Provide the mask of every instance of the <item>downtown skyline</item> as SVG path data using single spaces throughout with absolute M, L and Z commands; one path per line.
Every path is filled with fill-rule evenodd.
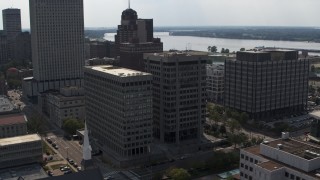
M 160 1 L 152 0 L 136 0 L 131 2 L 131 8 L 139 12 L 139 17 L 146 18 L 154 18 L 154 26 L 297 26 L 320 27 L 320 23 L 317 19 L 318 10 L 317 9 L 320 5 L 320 1 L 314 0 L 308 0 L 304 1 L 296 0 L 283 0 L 280 2 L 276 0 L 259 0 L 258 4 L 256 0 L 229 0 L 225 1 L 215 0 L 200 0 L 196 1 L 192 0 L 164 0 Z M 120 20 L 119 16 L 124 9 L 128 8 L 128 0 L 121 0 L 116 2 L 109 0 L 84 0 L 84 15 L 85 27 L 116 27 Z M 29 0 L 1 0 L 0 9 L 13 8 L 17 8 L 21 9 L 22 19 L 22 25 L 23 29 L 30 29 L 29 6 Z M 2 24 L 2 16 L 1 18 L 0 29 L 3 29 Z

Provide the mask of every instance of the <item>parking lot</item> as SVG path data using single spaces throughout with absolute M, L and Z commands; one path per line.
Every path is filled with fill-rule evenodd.
M 275 121 L 267 123 L 261 123 L 272 128 L 274 128 L 274 125 L 277 123 L 287 123 L 291 126 L 297 128 L 302 128 L 309 127 L 314 119 L 313 117 L 312 117 L 308 114 L 294 114 L 289 117 L 285 117 L 276 119 L 272 119 Z

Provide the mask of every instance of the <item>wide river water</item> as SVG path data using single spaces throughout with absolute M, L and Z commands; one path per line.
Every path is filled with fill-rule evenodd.
M 186 49 L 190 50 L 207 51 L 208 46 L 216 46 L 219 52 L 223 48 L 227 48 L 231 51 L 239 51 L 240 48 L 251 49 L 255 47 L 271 47 L 290 48 L 307 49 L 311 49 L 320 50 L 320 43 L 306 42 L 284 41 L 259 40 L 251 40 L 235 39 L 213 38 L 202 37 L 182 36 L 170 36 L 168 32 L 155 32 L 153 37 L 161 38 L 164 45 L 164 50 L 176 49 L 177 50 L 186 50 Z M 106 33 L 104 39 L 111 41 L 114 41 L 114 37 L 115 33 Z

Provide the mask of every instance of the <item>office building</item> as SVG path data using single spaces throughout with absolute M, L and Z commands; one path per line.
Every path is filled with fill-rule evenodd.
M 1 32 L 0 30 L 0 65 L 6 64 L 8 61 L 8 48 L 7 37 L 2 30 Z
M 32 61 L 34 70 L 33 75 L 34 79 L 26 79 L 26 83 L 23 83 L 24 89 L 28 89 L 27 93 L 35 93 L 33 94 L 27 94 L 27 96 L 36 96 L 40 93 L 50 90 L 58 90 L 62 87 L 67 86 L 82 86 L 81 82 L 83 77 L 82 67 L 84 66 L 84 25 L 83 4 L 83 0 L 30 0 L 30 10 L 32 57 Z
M 106 58 L 97 58 L 87 59 L 85 62 L 86 65 L 89 66 L 105 65 L 115 65 L 115 66 L 119 64 L 119 59 L 117 58 L 108 58 L 104 57 Z
M 20 9 L 9 8 L 11 9 L 6 9 L 2 10 L 3 24 L 3 28 L 7 38 L 7 46 L 8 50 L 7 55 L 8 53 L 8 59 L 14 60 L 14 40 L 17 35 L 22 32 L 21 23 L 21 14 Z
M 95 146 L 102 150 L 104 157 L 117 166 L 123 167 L 146 163 L 148 155 L 150 154 L 150 145 L 152 141 L 152 75 L 150 74 L 109 65 L 103 66 L 88 66 L 84 68 L 84 80 L 86 111 L 86 121 L 88 128 L 91 142 L 91 146 Z
M 240 150 L 240 180 L 258 180 L 262 179 L 267 180 L 316 180 L 320 178 L 320 147 L 316 145 L 290 138 L 288 133 L 283 133 L 282 138 L 271 141 L 265 141 L 259 145 L 243 149 Z
M 39 135 L 35 134 L 30 134 L 32 135 L 16 136 L 17 137 L 4 138 L 0 139 L 0 168 L 19 166 L 34 163 L 41 163 L 43 159 L 42 143 L 41 138 Z
M 211 63 L 213 64 L 208 64 L 206 65 L 207 75 L 207 99 L 208 101 L 220 104 L 223 104 L 224 92 L 224 64 L 220 63 Z
M 42 112 L 48 115 L 50 120 L 51 121 L 57 125 L 57 126 L 62 127 L 63 123 L 64 120 L 69 119 L 76 119 L 80 121 L 84 121 L 85 119 L 85 111 L 84 92 L 83 88 L 75 87 L 65 87 L 60 89 L 60 91 L 51 91 L 43 93 L 42 93 L 38 99 L 38 103 L 41 108 L 42 108 Z
M 27 133 L 27 117 L 21 114 L 12 114 L 10 115 L 1 115 L 0 118 L 0 138 L 4 138 L 17 136 L 26 135 Z
M 22 30 L 21 25 L 21 14 L 20 9 L 9 8 L 11 9 L 6 9 L 2 10 L 3 23 L 3 27 L 4 31 L 5 32 L 8 39 L 9 40 L 11 40 L 20 33 L 21 33 Z
M 253 118 L 258 118 L 256 119 L 285 115 L 304 111 L 307 104 L 308 87 L 309 65 L 309 59 L 298 59 L 298 51 L 274 50 L 265 50 L 263 51 L 255 51 L 237 52 L 237 56 L 235 60 L 225 60 L 225 95 L 224 102 L 225 106 L 234 109 L 248 113 Z
M 25 64 L 29 64 L 27 63 L 31 62 L 32 57 L 31 50 L 31 34 L 28 32 L 23 32 L 18 34 L 17 34 L 13 40 L 13 52 L 12 59 L 16 60 L 14 61 L 19 61 L 24 63 Z
M 150 53 L 163 52 L 163 44 L 159 38 L 153 38 L 153 19 L 139 19 L 136 11 L 130 8 L 129 8 L 122 12 L 121 21 L 121 25 L 118 26 L 117 34 L 115 36 L 115 40 L 116 54 L 120 56 L 120 66 L 131 69 L 142 71 L 144 71 L 144 64 L 143 53 Z
M 193 140 L 199 141 L 203 133 L 203 124 L 205 120 L 206 108 L 206 69 L 207 53 L 195 52 L 164 52 L 166 53 L 152 54 L 145 54 L 146 68 L 146 72 L 153 74 L 153 128 L 154 136 L 162 142 L 169 143 L 174 143 L 178 144 L 184 141 Z
M 86 59 L 99 58 L 104 58 L 106 57 L 111 58 L 115 57 L 115 46 L 114 42 L 108 41 L 88 40 L 85 45 L 86 46 L 86 50 L 88 54 L 87 56 L 86 54 Z

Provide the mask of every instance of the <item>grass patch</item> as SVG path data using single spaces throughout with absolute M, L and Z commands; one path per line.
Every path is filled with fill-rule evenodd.
M 43 152 L 46 153 L 48 152 L 49 153 L 53 155 L 54 154 L 56 154 L 52 149 L 47 143 L 43 141 L 42 144 L 43 148 Z
M 50 166 L 53 170 L 60 169 L 60 166 L 67 166 L 69 165 L 63 164 L 56 164 L 58 165 L 54 165 Z M 69 166 L 69 167 L 70 167 L 71 166 Z

